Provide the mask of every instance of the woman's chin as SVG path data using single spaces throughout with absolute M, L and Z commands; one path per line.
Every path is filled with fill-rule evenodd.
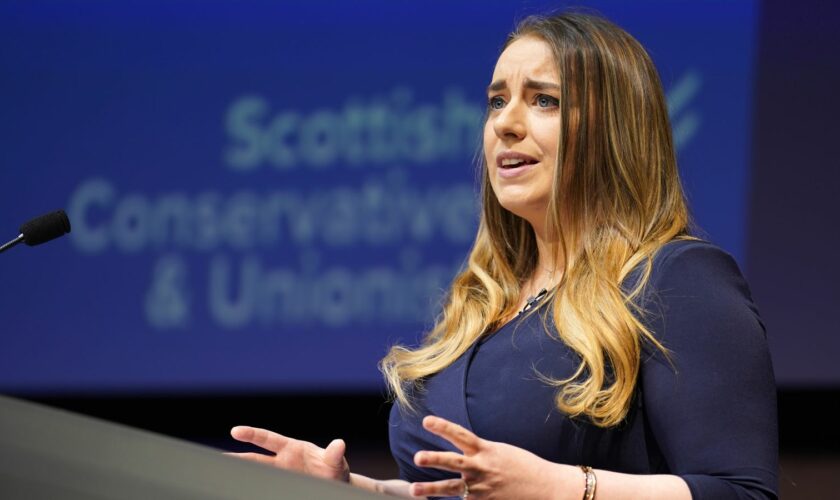
M 512 199 L 498 198 L 502 207 L 515 215 L 532 223 L 537 220 L 544 220 L 548 205 L 547 200 L 517 197 Z

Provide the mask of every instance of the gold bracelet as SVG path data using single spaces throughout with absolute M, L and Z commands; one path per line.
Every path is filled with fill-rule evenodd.
M 583 496 L 583 500 L 593 500 L 595 496 L 597 483 L 597 479 L 592 468 L 588 466 L 579 466 L 585 475 L 585 488 Z

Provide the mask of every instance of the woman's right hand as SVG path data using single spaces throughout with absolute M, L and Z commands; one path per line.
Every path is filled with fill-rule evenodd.
M 349 466 L 344 456 L 346 448 L 344 441 L 340 439 L 333 440 L 326 448 L 322 448 L 312 443 L 291 438 L 263 429 L 244 426 L 236 426 L 231 431 L 231 436 L 238 441 L 250 443 L 269 451 L 273 455 L 266 455 L 258 453 L 227 453 L 230 455 L 285 469 L 291 470 L 317 477 L 337 480 L 350 483 L 350 475 Z

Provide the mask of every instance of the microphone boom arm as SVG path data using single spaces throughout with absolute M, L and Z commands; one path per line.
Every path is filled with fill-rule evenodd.
M 19 234 L 16 238 L 2 245 L 0 245 L 0 253 L 1 253 L 17 245 L 18 244 L 23 242 L 25 238 L 23 234 Z

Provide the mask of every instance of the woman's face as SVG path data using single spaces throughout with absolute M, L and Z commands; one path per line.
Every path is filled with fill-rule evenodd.
M 499 57 L 488 91 L 488 116 L 484 131 L 484 149 L 491 186 L 501 205 L 508 210 L 529 221 L 532 225 L 543 224 L 552 188 L 552 182 L 557 166 L 557 151 L 560 132 L 560 114 L 559 110 L 560 82 L 551 50 L 547 43 L 536 37 L 526 36 L 510 44 Z

